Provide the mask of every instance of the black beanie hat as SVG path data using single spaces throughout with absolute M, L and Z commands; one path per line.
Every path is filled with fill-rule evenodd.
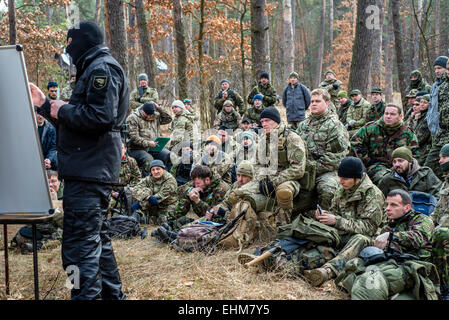
M 449 59 L 449 57 L 445 56 L 439 56 L 435 61 L 433 66 L 438 66 L 436 65 L 443 67 L 443 68 L 447 68 L 447 63 Z
M 267 72 L 263 72 L 260 76 L 260 79 L 265 78 L 269 80 L 269 74 Z
M 66 52 L 70 55 L 72 59 L 74 64 L 77 65 L 80 59 L 87 51 L 96 46 L 104 43 L 104 36 L 102 31 L 99 27 L 95 22 L 87 21 L 81 21 L 68 30 L 67 39 L 72 37 L 72 41 L 66 48 Z
M 353 157 L 345 157 L 341 162 L 338 169 L 338 176 L 344 178 L 357 178 L 361 179 L 363 175 L 364 170 L 364 166 L 362 162 L 359 158 Z
M 155 110 L 155 106 L 153 102 L 147 102 L 143 104 L 142 107 L 141 107 L 144 112 L 148 115 L 154 114 Z
M 267 107 L 261 112 L 259 120 L 260 119 L 267 118 L 279 123 L 281 122 L 280 114 L 276 107 Z

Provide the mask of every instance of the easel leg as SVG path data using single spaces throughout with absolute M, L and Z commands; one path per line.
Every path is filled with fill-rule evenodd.
M 10 293 L 9 278 L 9 265 L 8 246 L 7 228 L 7 224 L 4 224 L 4 241 L 5 261 L 5 279 L 6 295 L 9 295 Z
M 32 224 L 33 242 L 33 258 L 34 274 L 34 278 L 35 296 L 35 300 L 39 300 L 39 292 L 38 273 L 38 268 L 37 249 L 37 233 L 36 224 Z

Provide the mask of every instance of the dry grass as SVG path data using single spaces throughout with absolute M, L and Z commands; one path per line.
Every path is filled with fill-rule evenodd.
M 275 299 L 284 300 L 324 300 L 347 299 L 347 295 L 338 291 L 331 280 L 318 289 L 313 288 L 301 279 L 290 279 L 281 274 L 267 273 L 257 273 L 256 269 L 248 270 L 239 265 L 236 259 L 237 255 L 236 251 L 218 251 L 215 255 L 207 256 L 202 253 L 183 253 L 156 242 L 150 236 L 143 240 L 139 238 L 129 240 L 118 240 L 113 242 L 115 252 L 124 289 L 128 299 L 137 300 L 166 300 L 177 299 L 200 300 L 216 299 L 221 300 L 234 299 L 243 300 L 252 299 L 271 300 Z M 34 291 L 32 255 L 22 255 L 14 250 L 9 250 L 10 278 L 10 296 L 5 296 L 4 271 L 4 257 L 3 249 L 0 257 L 1 261 L 0 282 L 0 299 L 34 299 Z M 62 269 L 60 248 L 39 250 L 39 282 L 41 299 L 70 299 L 70 292 L 65 286 L 65 274 Z M 9 230 L 10 238 L 19 227 L 10 225 Z M 244 250 L 251 252 L 255 248 Z

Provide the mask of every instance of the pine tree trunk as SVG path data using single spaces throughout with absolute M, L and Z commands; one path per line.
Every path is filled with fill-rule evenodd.
M 105 9 L 108 13 L 110 36 L 110 49 L 111 55 L 115 58 L 125 71 L 126 75 L 128 70 L 127 61 L 127 44 L 125 28 L 124 21 L 124 13 L 123 0 L 108 0 Z
M 175 38 L 176 42 L 177 60 L 177 77 L 179 94 L 179 98 L 183 100 L 188 97 L 187 86 L 187 74 L 186 70 L 187 66 L 187 56 L 185 40 L 184 33 L 184 29 L 182 19 L 182 9 L 180 0 L 173 0 L 174 31 Z
M 12 45 L 16 44 L 17 40 L 17 36 L 16 17 L 15 0 L 8 0 L 8 6 L 9 26 L 9 44 Z
M 374 88 L 381 88 L 382 78 L 382 37 L 382 30 L 384 23 L 384 9 L 383 0 L 376 0 L 376 5 L 379 9 L 379 19 L 380 25 L 373 30 L 374 34 L 374 40 L 372 50 L 373 48 L 373 55 L 372 59 L 370 77 L 369 77 L 371 81 L 369 89 Z
M 316 70 L 314 85 L 316 89 L 319 85 L 321 80 L 322 72 L 322 68 L 324 52 L 325 31 L 325 27 L 326 5 L 326 0 L 321 0 L 321 7 L 320 28 L 320 34 L 319 41 L 318 54 Z
M 205 39 L 205 0 L 200 0 L 200 20 L 199 24 L 198 45 L 198 65 L 199 69 L 200 91 L 200 115 L 202 127 L 203 131 L 211 127 L 213 120 L 210 112 L 208 87 L 206 81 L 206 77 L 203 63 L 204 57 L 203 47 L 203 43 Z
M 329 7 L 330 5 L 329 14 L 329 57 L 330 55 L 329 61 L 329 65 L 332 65 L 333 63 L 333 48 L 334 34 L 333 36 L 334 30 L 334 0 L 329 0 Z
M 94 20 L 97 24 L 99 23 L 99 19 L 101 7 L 101 0 L 96 0 L 95 13 Z
M 393 102 L 393 88 L 394 90 L 393 81 L 393 68 L 394 56 L 393 58 L 394 52 L 394 36 L 392 23 L 392 19 L 391 0 L 387 0 L 389 5 L 388 6 L 388 13 L 387 24 L 384 26 L 386 30 L 387 37 L 387 41 L 385 41 L 384 49 L 385 57 L 384 62 L 385 60 L 385 96 L 386 102 Z
M 268 60 L 269 45 L 268 24 L 267 17 L 264 12 L 266 0 L 251 0 L 251 37 L 252 59 L 252 79 L 258 79 L 261 73 L 270 71 Z
M 301 24 L 301 29 L 302 41 L 304 49 L 305 54 L 303 60 L 303 70 L 308 70 L 307 74 L 309 77 L 308 82 L 310 87 L 312 86 L 313 82 L 312 70 L 312 65 L 310 59 L 311 58 L 308 43 L 307 35 L 305 31 L 303 14 L 302 13 L 301 4 L 300 6 L 299 0 L 297 0 L 298 13 Z
M 366 75 L 370 72 L 372 62 L 373 44 L 376 32 L 373 22 L 370 18 L 373 13 L 367 13 L 366 8 L 371 5 L 376 5 L 376 0 L 362 0 L 357 2 L 357 20 L 355 37 L 353 45 L 353 54 L 349 82 L 348 86 L 350 90 L 359 89 L 365 97 L 368 91 L 369 79 Z
M 283 33 L 284 37 L 283 50 L 283 78 L 287 79 L 289 74 L 294 71 L 294 39 L 293 34 L 292 15 L 292 11 L 291 0 L 283 0 Z
M 404 94 L 407 87 L 407 80 L 408 78 L 405 69 L 403 50 L 403 44 L 402 31 L 400 19 L 400 11 L 399 13 L 400 5 L 400 0 L 392 0 L 392 6 L 393 26 L 395 38 L 395 45 L 397 65 L 399 82 L 399 87 L 403 100 L 405 98 Z
M 442 21 L 441 20 L 441 4 L 440 0 L 435 0 L 435 32 L 436 36 L 434 39 L 434 51 L 433 58 L 435 59 L 439 56 L 441 39 L 440 41 L 441 34 L 441 30 L 440 26 Z M 444 25 L 443 26 L 447 28 L 447 27 L 448 26 Z
M 149 79 L 148 84 L 151 87 L 155 87 L 155 73 L 153 53 L 152 45 L 150 36 L 146 20 L 145 15 L 146 10 L 144 6 L 143 0 L 136 0 L 136 12 L 137 24 L 139 32 L 140 43 L 142 48 L 142 54 L 146 75 L 147 73 Z
M 131 1 L 128 6 L 128 22 L 130 30 L 128 37 L 128 62 L 129 72 L 128 76 L 130 80 L 130 90 L 135 90 L 137 81 L 136 80 L 136 61 L 135 57 L 133 53 L 136 49 L 135 30 L 136 26 L 135 3 Z M 97 0 L 97 5 L 100 1 L 102 0 Z
M 440 45 L 440 50 L 437 55 L 439 56 L 442 55 L 448 56 L 449 40 L 449 28 L 447 27 L 449 23 L 449 1 L 443 1 L 441 4 L 441 14 L 442 12 L 441 21 L 441 26 L 440 30 L 441 30 L 440 42 L 439 47 Z

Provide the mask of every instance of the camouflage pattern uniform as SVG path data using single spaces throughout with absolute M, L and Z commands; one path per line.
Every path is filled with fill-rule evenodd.
M 449 173 L 445 172 L 445 176 L 443 185 L 440 191 L 440 198 L 438 203 L 430 217 L 431 217 L 436 227 L 432 235 L 432 254 L 433 262 L 437 268 L 439 273 L 442 286 L 449 286 Z
M 174 220 L 181 219 L 192 209 L 197 216 L 202 217 L 206 215 L 207 211 L 224 200 L 226 193 L 230 189 L 229 185 L 216 175 L 214 173 L 208 188 L 202 192 L 200 192 L 200 201 L 196 204 L 190 199 L 189 194 L 191 189 L 194 188 L 194 183 L 191 181 L 184 185 L 178 188 L 176 195 L 178 199 L 175 208 L 168 213 L 168 220 Z
M 371 106 L 367 115 L 366 121 L 367 123 L 373 121 L 375 121 L 383 117 L 384 111 L 385 113 L 385 108 L 386 106 L 384 101 L 382 101 L 375 105 L 374 104 L 372 105 Z
M 61 92 L 60 99 L 63 100 L 69 100 L 72 94 L 72 92 L 75 86 L 75 82 L 73 82 L 63 88 Z
M 337 114 L 341 122 L 345 125 L 347 124 L 347 113 L 349 109 L 349 108 L 353 106 L 353 101 L 349 99 L 348 99 L 345 105 L 340 105 Z
M 428 154 L 429 154 L 432 144 L 432 139 L 431 135 L 426 119 L 427 114 L 427 110 L 420 112 L 419 120 L 417 119 L 414 126 L 412 130 L 414 131 L 418 139 L 420 156 L 419 155 L 418 162 L 420 165 L 424 165 Z
M 386 126 L 382 118 L 377 121 L 360 129 L 351 139 L 351 153 L 362 160 L 373 183 L 377 185 L 382 177 L 387 173 L 392 166 L 392 160 L 391 155 L 396 148 L 404 146 L 409 148 L 415 158 L 419 157 L 418 140 L 415 134 L 407 128 L 407 127 L 401 120 L 398 124 L 391 126 Z
M 261 127 L 260 119 L 260 115 L 264 108 L 261 105 L 260 109 L 258 109 L 254 106 L 249 108 L 248 109 L 246 113 L 245 112 L 244 118 L 247 118 L 251 120 L 253 124 L 254 123 L 257 123 L 258 127 Z
M 393 234 L 390 247 L 393 251 L 401 254 L 405 253 L 412 254 L 420 258 L 420 260 L 429 261 L 431 260 L 432 245 L 431 244 L 432 231 L 434 230 L 434 225 L 431 218 L 421 213 L 411 210 L 399 219 L 389 221 L 387 225 L 381 230 L 381 233 L 389 232 Z
M 170 149 L 172 149 L 184 141 L 189 141 L 193 142 L 194 120 L 194 116 L 188 111 L 184 109 L 176 115 L 171 123 L 171 131 L 172 131 L 170 143 Z
M 319 88 L 326 89 L 331 97 L 331 101 L 337 110 L 338 108 L 339 110 L 340 103 L 337 97 L 339 92 L 342 90 L 342 82 L 336 79 L 329 80 L 331 81 L 325 80 L 319 84 Z M 334 84 L 339 87 L 335 88 Z
M 320 205 L 325 209 L 329 209 L 332 200 L 339 185 L 338 178 L 336 172 L 340 162 L 347 154 L 350 146 L 348 132 L 336 116 L 328 109 L 324 114 L 318 115 L 311 114 L 307 119 L 300 123 L 296 132 L 300 135 L 307 147 L 309 154 L 316 163 L 316 187 L 318 192 Z
M 232 181 L 232 176 L 231 178 L 232 169 L 234 166 L 234 161 L 226 152 L 219 151 L 218 154 L 214 154 L 214 156 L 211 156 L 206 153 L 204 155 L 201 159 L 201 165 L 204 165 L 210 168 L 212 172 L 213 172 L 225 182 L 231 185 Z
M 405 92 L 404 97 L 408 95 L 408 94 L 411 90 L 415 89 L 419 92 L 420 91 L 426 91 L 430 93 L 431 86 L 424 80 L 422 75 L 420 71 L 418 70 L 413 70 L 410 75 L 411 76 L 409 77 L 414 76 L 418 77 L 418 79 L 414 81 L 412 81 L 406 89 Z M 406 104 L 405 102 L 404 105 Z
M 223 93 L 221 90 L 215 98 L 214 107 L 217 111 L 217 114 L 221 112 L 222 111 L 224 102 L 227 100 L 231 100 L 233 103 L 235 110 L 237 110 L 240 115 L 243 115 L 246 111 L 246 106 L 243 99 L 238 93 L 233 90 L 229 88 L 227 91 L 228 94 L 227 99 L 223 99 Z
M 277 95 L 275 90 L 273 86 L 269 82 L 265 85 L 264 85 L 259 81 L 258 85 L 254 87 L 247 97 L 247 100 L 248 104 L 253 105 L 253 97 L 257 94 L 261 93 L 263 96 L 263 108 L 273 106 L 276 104 L 277 99 Z
M 439 154 L 441 149 L 445 144 L 449 143 L 449 75 L 446 73 L 444 73 L 441 78 L 443 82 L 440 86 L 438 90 L 438 103 L 439 125 L 439 129 L 435 135 L 432 140 L 432 146 L 429 152 L 426 160 L 425 165 L 430 167 L 441 180 L 443 177 L 443 173 L 440 168 L 438 161 L 439 161 Z
M 413 164 L 411 169 L 406 178 L 405 178 L 400 175 L 392 168 L 379 182 L 378 186 L 385 196 L 392 190 L 397 189 L 402 189 L 406 191 L 417 191 L 429 193 L 439 199 L 439 191 L 442 185 L 442 183 L 429 167 L 421 167 L 418 163 L 416 159 L 413 159 Z
M 363 127 L 366 123 L 366 120 L 371 106 L 368 101 L 367 102 L 364 98 L 360 98 L 362 99 L 356 104 L 354 104 L 348 108 L 347 116 L 346 117 L 346 122 L 349 123 L 352 119 L 356 122 L 348 129 L 350 138 L 356 134 L 359 128 Z
M 159 179 L 155 179 L 151 174 L 143 179 L 132 189 L 133 195 L 139 202 L 142 208 L 141 210 L 148 216 L 154 217 L 155 223 L 160 224 L 167 221 L 167 214 L 174 209 L 178 199 L 176 194 L 177 188 L 177 184 L 176 180 L 168 171 L 164 171 L 163 176 Z M 160 197 L 157 207 L 152 205 L 145 199 L 150 196 Z
M 132 112 L 146 102 L 151 102 L 158 103 L 158 93 L 156 89 L 148 87 L 144 89 L 140 87 L 137 88 L 131 92 L 130 97 L 129 106 L 129 110 L 130 114 Z M 138 90 L 142 90 L 143 95 L 141 96 Z
M 345 265 L 349 260 L 358 256 L 361 250 L 372 242 L 371 238 L 375 236 L 379 229 L 385 221 L 386 217 L 384 209 L 384 197 L 381 191 L 373 184 L 365 172 L 360 182 L 354 190 L 346 190 L 340 186 L 335 195 L 329 213 L 336 215 L 336 224 L 332 226 L 337 229 L 342 239 L 338 253 L 336 257 L 324 264 L 323 267 L 327 267 L 333 270 L 337 274 L 344 269 Z
M 214 122 L 214 126 L 217 127 L 224 125 L 228 126 L 229 128 L 233 130 L 237 129 L 240 125 L 241 119 L 241 115 L 233 108 L 228 114 L 223 108 L 221 111 L 217 116 Z

